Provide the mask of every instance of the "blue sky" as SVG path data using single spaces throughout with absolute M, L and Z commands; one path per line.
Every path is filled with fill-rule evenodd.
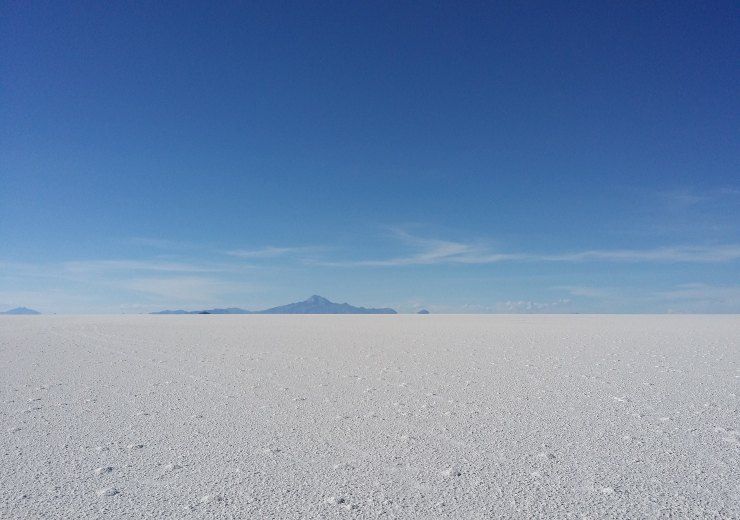
M 4 2 L 0 19 L 0 309 L 23 305 L 57 313 L 113 313 L 232 305 L 253 309 L 295 301 L 318 292 L 333 300 L 413 311 L 425 306 L 435 312 L 740 312 L 740 67 L 740 14 L 733 2 L 671 2 L 650 3 L 544 2 L 382 2 L 146 3 Z

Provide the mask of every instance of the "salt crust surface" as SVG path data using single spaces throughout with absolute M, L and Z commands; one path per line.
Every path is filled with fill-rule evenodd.
M 398 316 L 77 316 L 0 317 L 0 518 L 669 518 L 740 518 L 740 316 Z

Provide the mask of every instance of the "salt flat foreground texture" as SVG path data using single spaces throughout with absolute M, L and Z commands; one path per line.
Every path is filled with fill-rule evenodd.
M 740 518 L 740 434 L 738 400 L 740 381 L 740 316 L 433 316 L 244 316 L 0 317 L 1 420 L 0 514 L 1 518 L 438 518 L 619 517 Z

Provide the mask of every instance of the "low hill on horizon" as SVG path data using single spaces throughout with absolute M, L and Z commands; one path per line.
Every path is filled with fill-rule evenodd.
M 356 307 L 346 303 L 336 303 L 318 295 L 314 295 L 303 301 L 258 311 L 250 311 L 238 308 L 214 309 L 199 310 L 195 311 L 175 310 L 165 310 L 151 313 L 149 314 L 166 315 L 207 314 L 398 314 L 393 308 L 374 308 Z
M 24 307 L 16 307 L 18 308 L 11 309 L 0 313 L 0 315 L 40 315 L 41 312 L 28 308 Z
M 238 308 L 216 308 L 214 309 L 210 309 L 193 311 L 177 310 L 165 310 L 151 313 L 149 314 L 166 315 L 178 315 L 201 314 L 251 314 L 254 312 Z

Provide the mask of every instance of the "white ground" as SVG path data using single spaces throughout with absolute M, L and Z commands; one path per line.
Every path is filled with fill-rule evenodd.
M 79 317 L 0 317 L 0 518 L 569 518 L 740 518 L 740 316 L 199 316 Z

